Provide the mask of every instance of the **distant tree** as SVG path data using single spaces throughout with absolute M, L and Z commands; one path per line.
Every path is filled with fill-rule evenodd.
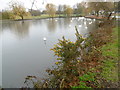
M 17 2 L 14 2 L 10 3 L 10 8 L 11 8 L 14 15 L 17 16 L 21 17 L 22 20 L 25 18 L 23 17 L 28 15 L 28 13 L 26 11 L 25 7 L 21 4 Z
M 118 10 L 120 13 L 120 0 L 118 3 Z
M 10 19 L 10 17 L 8 11 L 3 11 L 2 14 L 2 19 Z
M 88 2 L 88 8 L 91 9 L 89 12 L 94 11 L 94 12 L 98 17 L 101 11 L 103 11 L 103 13 L 102 14 L 107 17 L 108 17 L 108 20 L 112 14 L 114 10 L 114 3 L 112 2 Z
M 115 2 L 115 8 L 117 12 L 120 12 L 120 0 L 119 2 Z
M 63 8 L 63 7 L 64 6 L 60 5 L 59 4 L 57 12 L 59 15 L 59 17 L 61 13 L 62 15 Z
M 15 16 L 10 10 L 6 10 L 1 12 L 2 16 L 2 19 L 15 19 Z
M 66 13 L 67 5 L 63 5 L 63 14 L 66 15 Z
M 46 5 L 46 10 L 49 15 L 49 16 L 54 17 L 56 13 L 56 6 L 54 4 L 50 3 Z
M 42 13 L 38 10 L 35 10 L 31 9 L 33 10 L 30 9 L 29 11 L 32 16 L 40 16 L 41 14 Z
M 2 12 L 0 12 L 0 21 L 2 18 Z
M 77 3 L 76 5 L 76 9 L 74 10 L 75 14 L 82 14 L 83 12 L 83 8 L 81 4 L 82 3 Z
M 94 14 L 98 16 L 99 15 L 100 7 L 100 2 L 89 2 L 88 5 L 89 10 L 90 8 L 89 12 L 92 12 L 92 10 Z
M 64 5 L 64 12 L 67 16 L 71 16 L 72 13 L 73 15 L 73 10 L 70 6 L 66 5 Z
M 46 14 L 47 12 L 48 11 L 44 10 L 40 13 L 42 14 Z

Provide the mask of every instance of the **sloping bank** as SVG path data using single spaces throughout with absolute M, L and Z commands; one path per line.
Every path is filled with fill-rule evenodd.
M 51 69 L 46 70 L 48 73 L 48 77 L 43 79 L 39 79 L 38 77 L 34 76 L 30 76 L 26 77 L 25 83 L 29 88 L 29 83 L 31 82 L 34 88 L 107 88 L 111 87 L 114 88 L 118 87 L 118 73 L 117 69 L 118 57 L 118 50 L 117 31 L 118 33 L 117 28 L 112 29 L 113 24 L 112 21 L 104 21 L 104 23 L 100 26 L 96 32 L 90 34 L 90 36 L 86 38 L 83 38 L 79 33 L 76 26 L 76 35 L 75 33 L 77 40 L 74 42 L 69 41 L 71 40 L 66 40 L 64 36 L 63 39 L 64 40 L 59 40 L 59 41 L 54 47 L 54 48 L 50 50 L 53 50 L 55 54 L 58 58 L 57 59 L 56 66 Z
M 75 86 L 72 88 L 118 88 L 120 87 L 119 84 L 120 86 L 118 67 L 119 67 L 118 48 L 118 33 L 119 27 L 114 27 L 113 29 L 113 23 L 111 23 L 108 21 L 105 21 L 105 22 L 104 25 L 98 29 L 96 33 L 92 34 L 94 38 L 93 42 L 92 43 L 93 47 L 94 45 L 98 51 L 101 51 L 97 53 L 101 54 L 101 58 L 98 59 L 99 62 L 100 60 L 100 65 L 95 67 L 96 68 L 93 68 L 98 70 L 98 73 L 96 72 L 88 74 L 85 74 L 81 76 L 83 77 L 79 77 L 80 81 L 80 85 L 79 86 Z M 93 86 L 89 85 L 92 84 L 92 83 L 88 84 L 86 83 L 82 83 L 86 81 L 93 82 L 94 85 Z M 106 24 L 105 24 L 106 22 L 108 23 Z
M 102 54 L 104 57 L 104 59 L 102 69 L 103 69 L 101 75 L 102 77 L 106 79 L 108 83 L 104 83 L 105 86 L 111 88 L 118 88 L 120 83 L 119 82 L 119 78 L 118 74 L 119 76 L 118 69 L 118 59 L 119 61 L 118 56 L 118 27 L 117 27 L 113 28 L 112 36 L 111 41 L 112 42 L 109 42 L 105 45 L 104 45 L 100 48 L 102 52 Z

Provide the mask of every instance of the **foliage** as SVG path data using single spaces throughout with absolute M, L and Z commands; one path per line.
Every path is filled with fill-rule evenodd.
M 67 16 L 71 16 L 72 12 L 73 14 L 73 9 L 69 6 L 68 5 L 64 5 L 64 12 Z
M 76 6 L 78 8 L 74 9 L 74 13 L 77 14 L 82 14 L 84 9 L 82 8 L 84 8 L 81 3 L 77 3 Z
M 88 87 L 86 84 L 86 82 L 94 82 L 95 80 L 95 73 L 89 72 L 79 77 L 80 81 L 79 84 L 81 85 L 77 86 L 72 86 L 72 88 L 90 88 L 92 87 Z
M 59 5 L 58 7 L 58 11 L 57 14 L 59 14 L 59 15 L 63 13 L 63 5 Z
M 79 75 L 79 71 L 78 69 L 80 60 L 78 59 L 82 56 L 79 56 L 83 53 L 85 53 L 84 47 L 85 48 L 87 45 L 88 44 L 84 45 L 80 44 L 84 42 L 82 41 L 86 41 L 85 40 L 78 32 L 76 27 L 76 34 L 77 40 L 74 42 L 69 41 L 71 40 L 66 40 L 63 36 L 63 40 L 59 40 L 59 43 L 56 45 L 55 45 L 53 49 L 50 50 L 53 50 L 56 56 L 58 56 L 57 60 L 59 61 L 57 62 L 56 63 L 58 67 L 58 68 L 53 70 L 49 70 L 48 73 L 51 73 L 56 79 L 54 80 L 58 79 L 59 80 L 55 82 L 57 83 L 61 83 L 61 82 L 59 81 L 64 80 L 64 82 L 62 82 L 63 83 L 58 85 L 61 85 L 57 87 L 67 87 L 71 85 L 69 84 L 75 83 L 76 78 L 78 77 L 75 77 Z M 69 77 L 73 77 L 75 78 L 71 80 Z M 68 84 L 70 85 L 65 85 Z
M 40 16 L 41 14 L 42 13 L 38 10 L 29 10 L 29 13 L 33 16 Z
M 114 3 L 112 2 L 88 2 L 88 8 L 91 10 L 88 12 L 92 12 L 98 16 L 99 16 L 100 13 L 106 17 L 108 17 L 108 19 L 109 19 L 111 15 L 114 10 Z
M 15 15 L 10 11 L 6 10 L 7 11 L 3 11 L 2 14 L 2 19 L 15 19 Z
M 21 4 L 16 2 L 12 2 L 11 4 L 10 2 L 10 8 L 12 9 L 12 13 L 16 16 L 22 17 L 21 18 L 21 19 L 25 19 L 23 17 L 28 15 L 28 14 L 25 9 L 25 7 Z
M 46 5 L 46 10 L 49 15 L 49 16 L 54 17 L 56 12 L 56 6 L 54 4 L 50 3 Z

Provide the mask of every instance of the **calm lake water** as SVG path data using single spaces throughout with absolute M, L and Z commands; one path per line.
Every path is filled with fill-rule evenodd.
M 90 32 L 92 32 L 95 30 L 96 26 L 96 22 L 95 20 L 80 18 L 56 18 L 54 19 L 48 19 L 34 20 L 30 20 L 24 21 L 24 23 L 21 22 L 23 21 L 2 21 L 2 29 L 0 29 L 0 41 L 2 41 L 2 51 L 2 56 L 0 52 L 0 55 L 3 57 L 0 60 L 2 64 L 2 70 L 1 69 L 0 72 L 2 71 L 2 81 L 2 87 L 9 88 L 13 88 L 17 87 L 18 88 L 24 85 L 24 81 L 26 76 L 29 75 L 35 75 L 40 77 L 44 77 L 46 73 L 45 74 L 45 70 L 48 68 L 51 68 L 54 64 L 56 60 L 56 57 L 54 56 L 54 52 L 49 50 L 59 41 L 57 40 L 62 38 L 62 36 L 65 36 L 65 38 L 74 41 L 76 40 L 75 33 L 75 26 L 79 27 L 78 28 L 78 31 L 83 35 L 85 35 Z M 43 39 L 45 36 L 47 39 L 45 43 Z M 87 26 L 89 28 L 84 28 Z M 1 51 L 1 47 L 0 49 Z

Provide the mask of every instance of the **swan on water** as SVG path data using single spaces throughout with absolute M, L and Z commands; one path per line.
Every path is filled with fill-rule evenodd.
M 97 19 L 92 19 L 95 21 Z
M 88 23 L 91 24 L 92 24 L 92 22 Z
M 45 36 L 43 39 L 45 42 L 47 40 Z
M 77 26 L 80 27 L 82 27 L 82 25 Z
M 89 28 L 87 27 L 86 25 L 85 29 Z
M 83 23 L 86 25 L 86 22 Z

